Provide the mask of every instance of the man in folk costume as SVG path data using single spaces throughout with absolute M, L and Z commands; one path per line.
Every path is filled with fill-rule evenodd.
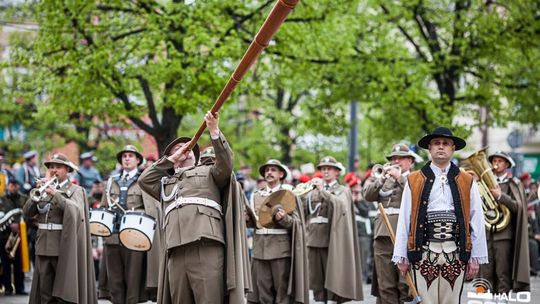
M 97 303 L 94 270 L 88 220 L 88 205 L 85 191 L 82 187 L 72 184 L 68 177 L 75 167 L 64 154 L 54 154 L 51 160 L 44 162 L 50 178 L 56 177 L 57 183 L 52 183 L 40 193 L 37 188 L 31 191 L 30 196 L 23 209 L 24 215 L 28 217 L 36 217 L 38 221 L 38 229 L 35 252 L 36 256 L 34 273 L 29 303 Z M 40 181 L 37 186 L 41 187 L 44 181 Z
M 407 145 L 403 144 L 394 144 L 390 153 L 385 158 L 392 163 L 384 168 L 384 172 L 379 177 L 370 176 L 375 181 L 364 188 L 364 195 L 366 200 L 382 203 L 394 233 L 396 229 L 403 191 L 405 184 L 413 166 L 415 160 Z M 411 300 L 409 293 L 409 289 L 404 278 L 400 276 L 399 272 L 392 262 L 392 257 L 394 246 L 382 217 L 379 213 L 375 219 L 375 227 L 373 248 L 374 250 L 374 278 L 373 285 L 374 293 L 379 299 L 380 303 L 387 304 L 400 303 Z
M 339 303 L 354 300 L 363 300 L 361 265 L 359 246 L 351 193 L 348 187 L 339 184 L 337 179 L 340 174 L 341 168 L 334 157 L 328 156 L 322 159 L 317 167 L 322 172 L 322 178 L 315 178 L 310 181 L 317 187 L 302 198 L 305 205 L 304 209 L 307 219 L 307 235 L 310 287 L 314 292 L 314 296 L 317 303 Z
M 264 228 L 258 220 L 264 200 L 273 193 L 280 190 L 288 191 L 283 187 L 282 182 L 287 176 L 287 169 L 277 160 L 271 159 L 259 168 L 259 173 L 265 178 L 267 185 L 265 189 L 258 190 L 253 193 L 250 204 L 257 216 L 248 220 L 248 227 L 256 228 L 253 243 L 252 268 L 253 292 L 248 295 L 248 303 L 274 303 L 278 304 L 293 303 L 309 303 L 309 290 L 307 272 L 307 255 L 304 238 L 304 219 L 300 199 L 296 197 L 296 208 L 291 214 L 287 214 L 280 202 L 271 208 L 272 220 L 271 225 Z
M 196 144 L 191 151 L 187 149 L 190 138 L 184 137 L 177 138 L 166 147 L 163 157 L 143 172 L 139 182 L 141 188 L 156 199 L 160 200 L 162 217 L 160 225 L 164 240 L 164 255 L 161 262 L 158 292 L 158 303 L 245 303 L 245 291 L 250 289 L 251 282 L 245 233 L 244 206 L 247 202 L 239 185 L 232 176 L 233 164 L 233 155 L 229 145 L 218 127 L 218 115 L 208 112 L 205 116 L 205 120 L 215 152 L 215 163 L 197 166 L 200 152 Z
M 498 151 L 488 157 L 488 159 L 492 165 L 499 187 L 490 190 L 497 203 L 508 208 L 510 212 L 510 224 L 500 231 L 494 231 L 486 228 L 486 235 L 488 242 L 488 250 L 490 263 L 481 267 L 480 272 L 480 276 L 488 280 L 492 285 L 494 293 L 507 293 L 511 290 L 517 292 L 530 290 L 530 266 L 528 258 L 528 236 L 527 203 L 523 187 L 519 179 L 515 177 L 508 177 L 507 170 L 516 165 L 513 160 L 506 152 Z
M 478 273 L 479 265 L 488 263 L 481 196 L 476 184 L 470 174 L 462 171 L 450 161 L 454 151 L 464 148 L 466 144 L 464 140 L 453 135 L 449 128 L 439 127 L 430 134 L 423 137 L 417 144 L 421 147 L 428 150 L 432 160 L 420 170 L 410 174 L 404 189 L 400 210 L 396 235 L 396 241 L 392 261 L 394 261 L 403 275 L 411 266 L 413 271 L 413 279 L 424 304 L 437 303 L 443 304 L 459 302 L 465 275 L 469 280 Z
M 138 167 L 142 162 L 143 158 L 136 147 L 132 145 L 128 145 L 116 154 L 117 162 L 121 165 L 121 172 L 110 176 L 107 182 L 104 196 L 102 196 L 101 206 L 105 208 L 112 208 L 115 214 L 115 220 L 112 235 L 104 239 L 104 251 L 105 265 L 107 273 L 107 286 L 111 297 L 111 301 L 116 304 L 133 303 L 137 303 L 146 300 L 145 279 L 146 274 L 145 261 L 146 253 L 138 251 L 131 250 L 121 245 L 119 239 L 119 234 L 120 224 L 124 211 L 130 210 L 139 211 L 145 211 L 146 207 L 138 181 L 140 174 Z

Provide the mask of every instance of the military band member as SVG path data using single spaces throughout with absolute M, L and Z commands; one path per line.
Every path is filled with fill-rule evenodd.
M 382 203 L 385 209 L 385 212 L 395 233 L 397 224 L 403 190 L 408 176 L 414 164 L 414 158 L 406 144 L 395 144 L 390 153 L 386 155 L 386 159 L 391 162 L 391 166 L 387 166 L 379 178 L 370 177 L 375 181 L 363 188 L 365 200 Z M 410 300 L 409 291 L 404 278 L 399 275 L 399 272 L 392 262 L 393 245 L 390 236 L 382 217 L 378 214 L 375 219 L 374 244 L 373 243 L 374 257 L 374 278 L 373 285 L 374 293 L 379 299 L 381 304 L 400 303 Z
M 81 187 L 71 183 L 68 176 L 76 167 L 62 154 L 54 154 L 51 160 L 44 162 L 48 170 L 48 177 L 57 179 L 56 187 L 52 182 L 40 193 L 35 188 L 31 193 L 23 209 L 24 215 L 28 217 L 37 217 L 39 230 L 37 235 L 35 267 L 29 303 L 97 303 L 94 271 L 88 219 L 88 205 L 85 190 Z M 40 181 L 36 186 L 41 187 L 44 181 Z
M 374 223 L 373 218 L 375 216 L 377 209 L 374 203 L 366 200 L 362 195 L 361 191 L 362 187 L 359 178 L 350 186 L 353 200 L 355 217 L 357 226 L 359 242 L 359 247 L 361 252 L 362 270 L 363 277 L 369 285 L 371 284 L 373 259 L 373 232 L 374 228 L 373 223 Z
M 275 205 L 272 209 L 272 220 L 271 227 L 263 227 L 253 219 L 248 220 L 248 227 L 256 228 L 253 243 L 252 268 L 253 292 L 248 295 L 248 303 L 274 303 L 278 304 L 293 303 L 309 303 L 307 272 L 307 260 L 304 237 L 304 219 L 300 200 L 296 199 L 296 208 L 291 214 L 287 214 L 281 204 Z M 271 159 L 259 168 L 259 172 L 267 182 L 267 187 L 254 192 L 250 203 L 258 216 L 265 199 L 272 193 L 286 189 L 281 185 L 288 172 L 279 160 Z
M 243 206 L 247 203 L 240 187 L 232 177 L 233 157 L 230 147 L 218 126 L 218 117 L 208 112 L 205 119 L 215 153 L 215 163 L 197 166 L 199 158 L 199 149 L 196 144 L 191 151 L 187 149 L 190 138 L 180 137 L 171 142 L 164 151 L 165 155 L 143 173 L 139 182 L 142 189 L 156 199 L 160 200 L 163 217 L 160 226 L 166 251 L 160 272 L 160 281 L 158 289 L 158 303 L 239 303 L 244 301 L 244 290 L 250 288 L 251 283 L 245 238 L 245 221 L 236 219 L 244 218 Z
M 18 182 L 21 188 L 21 193 L 28 194 L 30 190 L 36 186 L 36 181 L 40 176 L 40 172 L 38 164 L 38 155 L 37 151 L 32 150 L 24 153 L 23 156 L 25 160 L 15 175 Z
M 478 188 L 471 175 L 461 170 L 450 161 L 454 151 L 464 148 L 466 144 L 464 140 L 453 135 L 449 129 L 440 126 L 431 133 L 425 136 L 418 142 L 418 146 L 428 150 L 432 159 L 420 170 L 410 174 L 404 189 L 396 232 L 396 241 L 392 261 L 396 263 L 403 275 L 412 264 L 414 282 L 423 303 L 459 303 L 465 276 L 470 279 L 478 273 L 479 265 L 488 262 L 481 197 Z
M 20 249 L 16 249 L 14 256 L 10 256 L 6 247 L 6 243 L 11 235 L 17 235 L 20 239 L 20 228 L 19 224 L 21 220 L 21 209 L 24 205 L 28 197 L 19 191 L 19 184 L 12 176 L 7 183 L 5 196 L 0 198 L 0 219 L 4 224 L 0 223 L 0 260 L 2 267 L 2 273 L 0 277 L 2 280 L 0 285 L 4 285 L 4 295 L 12 295 L 10 294 L 26 295 L 29 293 L 25 292 L 24 279 L 24 274 L 22 270 L 22 262 Z M 10 218 L 5 218 L 10 215 Z M 14 285 L 15 290 L 12 289 Z
M 202 152 L 200 156 L 200 164 L 203 165 L 211 165 L 215 163 L 216 156 L 215 155 L 214 148 L 212 147 L 206 147 Z
M 307 218 L 307 238 L 310 286 L 314 293 L 314 297 L 317 302 L 339 303 L 351 300 L 363 300 L 361 264 L 351 193 L 348 187 L 339 184 L 337 180 L 340 174 L 341 168 L 334 157 L 328 156 L 322 159 L 317 167 L 322 172 L 322 178 L 315 178 L 311 180 L 316 189 L 308 193 L 303 199 L 305 206 L 304 210 Z
M 133 303 L 137 303 L 146 300 L 145 285 L 145 277 L 146 271 L 144 262 L 145 256 L 145 252 L 134 251 L 122 246 L 119 240 L 119 232 L 121 219 L 125 211 L 145 211 L 145 205 L 143 199 L 142 192 L 138 184 L 140 174 L 138 167 L 144 159 L 135 146 L 128 145 L 116 154 L 117 162 L 121 165 L 121 172 L 110 176 L 106 184 L 105 195 L 102 196 L 101 206 L 105 208 L 111 207 L 115 214 L 115 221 L 112 235 L 104 239 L 105 251 L 104 249 L 105 266 L 107 273 L 107 286 L 111 297 L 111 301 L 116 304 Z
M 486 235 L 488 242 L 488 250 L 490 263 L 482 266 L 480 270 L 480 276 L 490 281 L 493 288 L 492 292 L 499 293 L 507 293 L 511 290 L 518 292 L 530 290 L 530 284 L 528 255 L 527 204 L 523 187 L 518 178 L 508 176 L 507 170 L 515 166 L 513 159 L 505 152 L 499 151 L 487 157 L 492 165 L 499 187 L 490 190 L 498 204 L 506 206 L 510 212 L 510 222 L 507 227 L 499 231 L 492 231 L 486 228 Z

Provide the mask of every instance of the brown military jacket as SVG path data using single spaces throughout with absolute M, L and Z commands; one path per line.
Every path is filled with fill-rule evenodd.
M 64 213 L 65 204 L 74 204 L 78 206 L 81 204 L 86 204 L 86 200 L 83 188 L 77 187 L 67 180 L 57 192 L 54 197 L 45 199 L 45 201 L 38 202 L 37 204 L 29 198 L 24 206 L 23 211 L 24 215 L 28 217 L 36 217 L 39 224 L 45 224 L 49 223 L 56 224 L 62 224 Z M 50 230 L 38 229 L 35 246 L 35 254 L 45 256 L 58 256 L 60 252 L 60 245 L 62 230 Z M 49 203 L 51 203 L 49 213 L 39 214 L 37 206 L 44 207 Z
M 377 179 L 372 183 L 362 189 L 364 198 L 368 201 L 383 203 L 384 208 L 394 208 L 399 209 L 400 207 L 403 190 L 407 180 L 406 176 L 402 175 L 400 179 L 397 181 L 392 178 L 382 179 Z M 380 215 L 377 215 L 375 219 L 374 230 L 374 238 L 381 237 L 381 236 L 390 237 L 390 235 Z M 395 234 L 398 220 L 398 214 L 387 214 L 389 220 Z
M 253 243 L 253 258 L 263 260 L 268 260 L 289 257 L 291 256 L 291 237 L 290 232 L 295 222 L 300 221 L 300 217 L 296 209 L 291 215 L 287 215 L 280 221 L 276 221 L 274 218 L 274 225 L 273 229 L 285 229 L 289 230 L 289 234 L 268 234 L 264 235 L 255 233 Z M 268 189 L 262 189 L 253 193 L 252 199 L 256 215 L 258 216 L 260 208 L 265 198 L 272 193 Z M 252 228 L 256 228 L 252 222 L 248 222 L 248 227 Z M 281 184 L 278 189 L 282 189 Z
M 310 247 L 327 248 L 329 245 L 330 229 L 333 213 L 333 207 L 330 201 L 330 195 L 342 196 L 345 191 L 348 190 L 345 186 L 341 185 L 336 181 L 328 190 L 321 190 L 315 189 L 303 197 L 304 208 L 307 224 L 307 246 Z M 328 223 L 311 223 L 310 221 L 315 218 L 324 218 L 328 219 Z
M 178 197 L 210 199 L 222 205 L 221 190 L 229 184 L 233 167 L 233 158 L 232 151 L 224 136 L 221 133 L 219 138 L 212 141 L 216 156 L 216 160 L 214 164 L 181 168 L 174 173 L 173 163 L 163 157 L 146 170 L 139 179 L 139 186 L 146 192 L 156 199 L 162 201 L 162 210 L 166 210 L 168 206 L 174 203 Z M 191 204 L 174 209 L 167 215 L 163 214 L 162 230 L 164 229 L 166 249 L 170 249 L 206 238 L 214 240 L 224 244 L 224 227 L 222 214 L 216 209 L 206 206 Z M 162 185 L 164 190 L 162 194 Z
M 145 206 L 143 200 L 142 192 L 138 182 L 134 182 L 129 188 L 128 191 L 126 204 L 129 210 L 141 211 L 145 211 Z M 111 182 L 110 192 L 109 193 L 111 201 L 115 201 L 119 198 L 120 192 L 120 188 L 118 184 L 114 179 L 119 176 L 117 174 L 110 177 L 108 183 Z M 104 238 L 104 243 L 110 245 L 116 245 L 120 244 L 118 234 L 112 234 L 110 237 Z M 107 196 L 104 192 L 104 195 L 102 196 L 101 207 L 108 208 L 109 206 Z

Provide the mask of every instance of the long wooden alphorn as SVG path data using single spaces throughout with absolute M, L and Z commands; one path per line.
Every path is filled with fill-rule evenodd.
M 210 111 L 213 114 L 217 113 L 224 103 L 230 96 L 238 84 L 242 79 L 246 73 L 269 43 L 272 38 L 278 30 L 289 14 L 295 7 L 299 0 L 278 0 L 257 34 L 247 50 L 227 83 L 216 100 Z M 189 151 L 193 148 L 206 128 L 206 124 L 204 120 L 198 130 L 191 140 L 188 146 Z

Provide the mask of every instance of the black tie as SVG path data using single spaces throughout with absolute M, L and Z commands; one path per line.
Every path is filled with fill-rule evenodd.
M 327 183 L 324 188 L 327 192 L 328 191 L 330 187 Z

